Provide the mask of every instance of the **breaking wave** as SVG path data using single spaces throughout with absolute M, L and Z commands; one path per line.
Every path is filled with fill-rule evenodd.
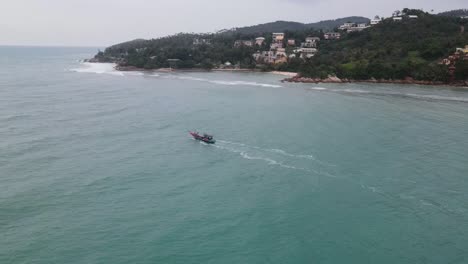
M 211 83 L 225 85 L 234 86 L 238 85 L 255 86 L 265 87 L 278 88 L 283 87 L 279 85 L 277 85 L 269 84 L 253 82 L 239 81 L 225 81 L 216 80 L 212 81 L 208 81 Z
M 407 98 L 419 100 L 430 101 L 444 101 L 459 102 L 468 103 L 468 97 L 456 97 L 444 96 L 425 94 L 403 93 L 394 92 L 380 91 L 372 91 L 356 89 L 337 89 L 318 87 L 312 87 L 307 89 L 317 91 L 323 91 L 344 94 L 362 94 L 378 96 L 385 96 L 394 97 Z
M 183 80 L 188 80 L 204 82 L 215 84 L 230 86 L 254 86 L 265 87 L 276 88 L 280 88 L 283 86 L 272 84 L 262 83 L 243 81 L 234 81 L 216 80 L 212 80 L 203 78 L 199 78 L 191 76 L 182 76 L 172 75 L 168 75 L 164 78 L 169 78 Z
M 248 81 L 236 81 L 216 80 L 212 80 L 203 78 L 199 78 L 191 76 L 185 76 L 170 74 L 163 74 L 155 73 L 147 74 L 142 72 L 134 71 L 127 71 L 123 72 L 115 69 L 116 64 L 112 63 L 97 63 L 81 62 L 79 68 L 70 69 L 71 72 L 85 73 L 106 74 L 118 76 L 141 76 L 160 77 L 166 79 L 170 79 L 189 80 L 229 86 L 253 86 L 275 88 L 279 88 L 283 86 L 273 84 L 252 82 Z
M 74 72 L 83 73 L 88 73 L 105 74 L 109 74 L 113 75 L 124 76 L 124 73 L 119 71 L 115 70 L 115 64 L 111 63 L 94 63 L 85 62 L 81 63 L 79 68 L 70 69 L 70 71 Z

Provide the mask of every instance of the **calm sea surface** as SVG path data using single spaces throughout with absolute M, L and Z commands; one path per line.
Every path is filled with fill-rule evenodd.
M 283 77 L 265 73 L 161 73 L 115 72 L 109 64 L 83 64 L 78 60 L 91 57 L 97 49 L 81 48 L 46 48 L 0 47 L 0 263 L 373 263 L 385 264 L 444 263 L 468 263 L 468 91 L 437 87 L 357 84 L 292 84 L 278 82 Z M 191 129 L 213 133 L 218 141 L 214 146 L 202 144 L 189 138 L 187 131 Z

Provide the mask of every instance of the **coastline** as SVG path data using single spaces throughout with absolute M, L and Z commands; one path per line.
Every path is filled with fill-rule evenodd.
M 395 84 L 414 85 L 437 86 L 445 86 L 463 88 L 468 88 L 468 81 L 463 82 L 463 81 L 451 83 L 447 83 L 438 81 L 432 81 L 416 80 L 411 78 L 407 78 L 402 80 L 373 79 L 365 80 L 341 79 L 337 77 L 329 77 L 325 79 L 304 77 L 294 76 L 296 77 L 286 78 L 280 81 L 282 82 L 301 83 L 316 83 L 314 84 L 323 83 L 332 83 L 336 84 L 355 83 L 368 83 Z
M 131 71 L 154 72 L 162 72 L 166 73 L 171 72 L 249 72 L 268 73 L 293 78 L 299 75 L 295 72 L 270 71 L 263 71 L 256 69 L 204 69 L 198 68 L 178 69 L 170 68 L 148 69 L 140 68 L 133 66 L 121 66 L 117 65 L 113 68 L 118 71 Z
M 118 71 L 129 71 L 152 72 L 160 72 L 164 73 L 177 72 L 245 72 L 245 73 L 249 72 L 266 73 L 287 77 L 279 81 L 283 82 L 298 83 L 315 83 L 313 84 L 326 83 L 342 84 L 351 83 L 364 83 L 387 84 L 417 85 L 432 86 L 444 86 L 468 89 L 468 81 L 462 81 L 451 83 L 446 83 L 438 81 L 432 81 L 416 80 L 411 78 L 407 78 L 402 80 L 373 79 L 365 80 L 341 79 L 337 77 L 329 77 L 325 79 L 316 78 L 300 77 L 299 73 L 293 72 L 271 71 L 263 71 L 256 69 L 202 69 L 198 68 L 180 69 L 167 68 L 149 69 L 140 68 L 133 66 L 123 66 L 115 65 L 114 69 Z M 92 63 L 100 63 L 98 62 L 89 62 Z

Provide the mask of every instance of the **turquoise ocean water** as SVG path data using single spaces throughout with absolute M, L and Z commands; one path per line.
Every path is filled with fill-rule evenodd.
M 160 73 L 116 72 L 108 64 L 84 64 L 78 60 L 91 57 L 97 49 L 81 48 L 48 48 L 0 47 L 0 263 L 360 263 L 468 263 L 468 90 L 438 87 L 356 84 L 292 84 L 278 82 L 283 77 L 265 73 Z M 190 139 L 187 131 L 192 129 L 213 133 L 218 141 L 213 147 Z

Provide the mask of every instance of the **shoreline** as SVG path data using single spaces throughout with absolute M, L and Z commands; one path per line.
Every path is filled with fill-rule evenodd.
M 153 72 L 162 72 L 166 73 L 175 72 L 245 72 L 268 73 L 292 78 L 297 76 L 299 74 L 295 72 L 270 71 L 263 71 L 256 69 L 202 69 L 198 68 L 178 69 L 170 68 L 148 69 L 140 68 L 133 66 L 121 66 L 117 65 L 113 68 L 118 71 L 130 71 Z
M 386 84 L 394 84 L 413 85 L 436 86 L 444 86 L 461 88 L 468 89 L 468 81 L 461 81 L 453 83 L 446 83 L 438 81 L 431 81 L 415 80 L 411 78 L 407 78 L 402 80 L 391 80 L 379 79 L 359 80 L 345 79 L 341 79 L 337 77 L 329 77 L 325 79 L 315 78 L 301 77 L 295 76 L 297 77 L 286 78 L 280 81 L 282 82 L 301 83 L 313 83 L 317 84 L 322 83 L 332 83 L 336 84 L 357 83 L 363 83 Z
M 263 71 L 256 69 L 201 69 L 197 68 L 183 69 L 163 68 L 155 69 L 146 69 L 133 66 L 121 66 L 117 65 L 113 68 L 118 71 L 129 71 L 152 72 L 170 73 L 173 72 L 243 72 L 248 73 L 252 72 L 261 73 L 267 73 L 287 77 L 279 81 L 283 82 L 298 83 L 315 83 L 313 84 L 326 83 L 342 84 L 351 83 L 363 83 L 386 84 L 418 85 L 431 86 L 442 86 L 468 89 L 468 81 L 461 81 L 453 83 L 446 83 L 438 81 L 431 81 L 415 80 L 411 78 L 407 78 L 402 80 L 373 79 L 365 80 L 341 79 L 337 77 L 329 77 L 325 79 L 316 78 L 300 77 L 298 73 L 294 72 L 270 71 Z M 95 61 L 90 63 L 96 63 Z

